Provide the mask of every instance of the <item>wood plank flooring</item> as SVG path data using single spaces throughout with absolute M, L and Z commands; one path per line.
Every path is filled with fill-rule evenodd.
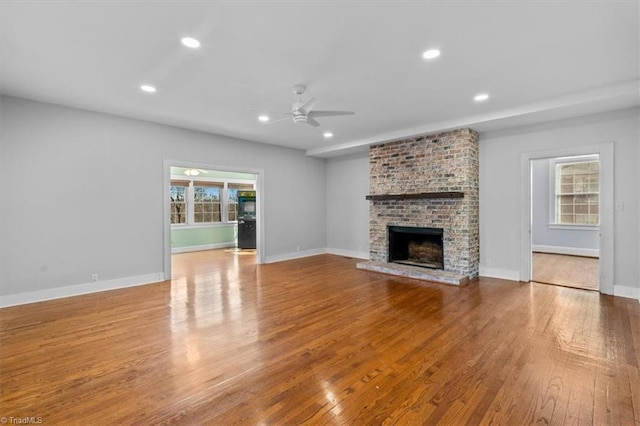
M 533 266 L 532 273 L 533 281 L 550 284 L 559 285 L 590 290 L 599 290 L 599 259 L 595 258 L 547 253 L 541 253 L 533 252 Z
M 239 256 L 219 250 L 175 255 L 173 281 L 16 307 L 0 310 L 0 415 L 8 417 L 40 416 L 45 424 L 168 424 L 256 425 L 334 424 L 338 425 L 405 424 L 596 424 L 640 425 L 640 305 L 637 300 L 612 297 L 577 289 L 481 278 L 462 288 L 355 270 L 356 260 L 330 255 L 256 266 L 252 256 Z

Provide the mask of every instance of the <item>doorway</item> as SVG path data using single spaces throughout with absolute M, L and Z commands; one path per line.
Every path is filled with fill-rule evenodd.
M 599 291 L 599 227 L 600 163 L 598 154 L 576 156 L 531 159 L 531 190 L 532 196 L 531 211 L 532 225 L 531 229 L 532 241 L 532 280 L 536 282 Z
M 534 214 L 533 209 L 535 204 L 533 187 L 534 179 L 534 160 L 567 159 L 571 161 L 570 157 L 580 157 L 597 156 L 599 161 L 598 196 L 598 205 L 597 209 L 599 224 L 597 231 L 597 251 L 571 251 L 563 253 L 545 253 L 571 256 L 575 258 L 555 258 L 547 261 L 560 262 L 564 260 L 576 260 L 575 257 L 598 258 L 597 272 L 590 272 L 597 274 L 598 291 L 605 294 L 613 294 L 614 237 L 613 230 L 614 203 L 613 162 L 614 147 L 612 142 L 521 154 L 521 219 L 520 276 L 521 281 L 533 281 L 535 253 L 545 249 L 537 237 L 534 226 Z M 550 215 L 563 214 L 555 210 L 556 196 L 555 192 L 552 197 L 547 196 L 549 206 L 554 205 L 554 209 L 548 208 L 546 227 L 556 221 L 555 217 Z M 573 270 L 581 267 L 576 263 L 567 262 L 569 266 L 561 266 L 556 262 L 557 272 L 562 268 Z M 572 208 L 571 214 L 584 215 L 582 206 L 576 213 L 576 205 L 580 203 L 571 202 Z M 534 247 L 534 236 L 538 244 Z M 574 277 L 570 280 L 582 280 Z M 535 269 L 542 271 L 541 266 Z M 582 197 L 579 201 L 585 201 Z
M 255 248 L 251 253 L 255 258 L 256 263 L 263 263 L 264 249 L 264 224 L 263 220 L 264 202 L 261 191 L 264 171 L 257 169 L 238 168 L 200 163 L 164 160 L 163 184 L 164 192 L 164 279 L 171 279 L 172 254 L 217 249 L 223 249 L 234 255 L 237 250 L 238 226 L 238 196 L 243 191 L 255 191 Z

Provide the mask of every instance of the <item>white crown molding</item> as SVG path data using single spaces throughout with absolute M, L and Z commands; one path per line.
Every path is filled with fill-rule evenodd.
M 632 107 L 640 105 L 640 80 L 633 81 L 533 103 L 521 106 L 488 113 L 432 123 L 422 126 L 404 129 L 344 143 L 306 150 L 306 155 L 311 156 L 329 158 L 349 154 L 363 150 L 373 144 L 382 143 L 414 136 L 441 132 L 464 127 L 471 127 L 478 132 L 498 130 L 504 128 L 519 126 L 592 114 Z

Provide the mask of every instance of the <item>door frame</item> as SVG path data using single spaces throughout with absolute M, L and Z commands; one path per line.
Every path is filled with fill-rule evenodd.
M 170 195 L 171 167 L 181 167 L 221 171 L 253 174 L 256 175 L 256 196 L 257 200 L 256 211 L 256 264 L 264 264 L 266 239 L 265 238 L 265 228 L 264 213 L 265 209 L 264 202 L 265 198 L 264 193 L 264 170 L 251 168 L 240 166 L 224 166 L 192 161 L 188 161 L 163 159 L 163 214 L 164 260 L 163 271 L 165 280 L 171 280 L 171 226 L 170 203 Z
M 520 202 L 521 210 L 520 280 L 528 282 L 532 280 L 532 174 L 531 161 L 536 159 L 562 157 L 593 154 L 599 154 L 600 162 L 600 200 L 599 279 L 599 292 L 606 294 L 614 295 L 614 154 L 614 142 L 604 142 L 595 144 L 524 153 L 521 154 L 521 198 Z

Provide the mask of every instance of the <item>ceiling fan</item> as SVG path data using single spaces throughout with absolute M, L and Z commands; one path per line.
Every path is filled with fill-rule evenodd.
M 320 126 L 320 123 L 315 118 L 324 117 L 352 115 L 356 113 L 352 111 L 320 111 L 312 110 L 319 99 L 313 98 L 303 102 L 301 96 L 305 90 L 305 86 L 300 85 L 292 86 L 292 90 L 297 97 L 297 101 L 292 104 L 291 112 L 273 112 L 265 111 L 269 114 L 286 115 L 285 118 L 274 120 L 269 120 L 268 116 L 262 116 L 258 119 L 263 122 L 263 125 L 269 125 L 287 120 L 291 120 L 295 123 L 305 123 L 314 127 Z

